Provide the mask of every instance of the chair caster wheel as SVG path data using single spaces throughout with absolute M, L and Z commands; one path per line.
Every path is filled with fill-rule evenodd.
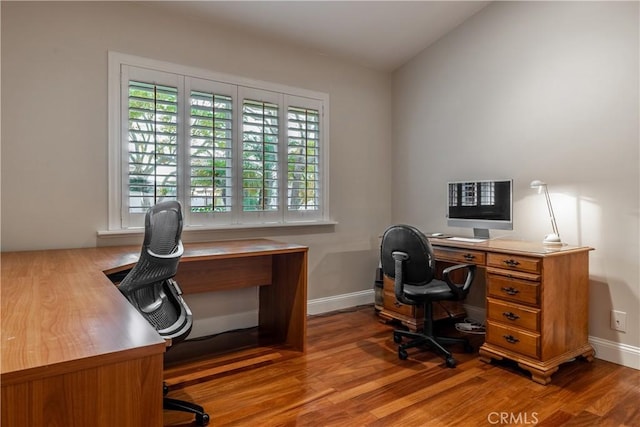
M 210 419 L 209 415 L 205 413 L 204 415 L 197 414 L 195 418 L 197 426 L 206 426 L 209 424 L 210 420 Z
M 405 350 L 399 349 L 398 352 L 398 356 L 400 360 L 406 360 L 408 358 L 408 354 Z
M 457 363 L 455 359 L 452 357 L 447 357 L 445 362 L 447 367 L 452 368 L 454 368 L 455 367 Z
M 396 334 L 393 334 L 393 339 L 394 343 L 398 344 L 398 343 L 402 342 L 402 337 Z

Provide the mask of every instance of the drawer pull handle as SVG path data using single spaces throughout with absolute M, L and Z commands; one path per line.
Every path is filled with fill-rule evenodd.
M 502 312 L 503 316 L 510 320 L 514 321 L 520 318 L 521 317 L 515 314 L 516 313 L 508 312 Z
M 519 339 L 516 338 L 511 335 L 504 335 L 503 338 L 508 342 L 512 344 L 515 344 L 519 342 Z
M 464 259 L 470 261 L 475 259 L 475 256 L 471 254 L 466 254 L 462 257 L 464 257 Z
M 398 307 L 396 308 L 402 307 L 402 304 L 397 301 L 394 302 L 395 307 Z
M 515 295 L 519 293 L 519 290 L 512 287 L 502 287 L 501 290 L 509 295 Z
M 504 260 L 504 262 L 507 266 L 511 267 L 515 267 L 519 265 L 520 263 L 518 261 L 511 259 L 507 260 Z

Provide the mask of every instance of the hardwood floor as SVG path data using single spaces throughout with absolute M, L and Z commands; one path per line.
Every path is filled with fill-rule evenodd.
M 579 360 L 563 365 L 547 386 L 531 382 L 526 372 L 504 362 L 488 364 L 479 361 L 476 353 L 464 354 L 461 346 L 452 348 L 459 365 L 454 369 L 445 368 L 443 360 L 432 352 L 412 348 L 407 361 L 399 361 L 392 337 L 393 326 L 379 323 L 372 306 L 328 315 L 310 317 L 308 323 L 308 350 L 304 355 L 282 349 L 251 346 L 243 350 L 213 357 L 196 356 L 223 346 L 252 345 L 256 333 L 222 335 L 212 340 L 181 343 L 168 352 L 165 364 L 165 378 L 170 387 L 169 397 L 199 402 L 210 413 L 212 426 L 472 426 L 510 425 L 565 426 L 640 426 L 640 371 L 596 359 L 593 363 Z M 165 410 L 164 417 L 166 426 L 192 426 L 192 415 Z M 475 349 L 483 342 L 481 337 L 471 336 Z

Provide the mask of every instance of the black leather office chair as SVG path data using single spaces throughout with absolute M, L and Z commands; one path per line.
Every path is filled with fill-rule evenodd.
M 118 285 L 119 290 L 164 338 L 174 344 L 188 336 L 192 326 L 192 313 L 181 296 L 182 292 L 174 279 L 183 250 L 181 235 L 183 224 L 181 207 L 178 201 L 166 201 L 157 204 L 148 210 L 145 220 L 145 234 L 139 261 Z M 201 426 L 209 424 L 209 416 L 200 405 L 166 397 L 162 400 L 164 409 L 195 413 L 196 423 Z M 163 383 L 163 393 L 167 395 L 168 387 Z
M 398 355 L 401 360 L 407 359 L 408 355 L 406 349 L 426 345 L 439 352 L 445 357 L 446 365 L 452 368 L 457 364 L 450 351 L 445 348 L 443 344 L 463 344 L 466 351 L 472 351 L 469 342 L 465 338 L 436 337 L 433 332 L 433 301 L 461 300 L 466 297 L 475 276 L 476 266 L 471 264 L 454 265 L 443 270 L 442 280 L 435 279 L 435 259 L 432 247 L 426 236 L 416 228 L 406 225 L 393 225 L 384 232 L 381 247 L 381 259 L 383 274 L 394 280 L 394 291 L 397 300 L 404 304 L 415 305 L 424 304 L 424 327 L 421 333 L 395 329 L 393 336 L 394 342 L 399 344 Z M 451 278 L 453 271 L 466 269 L 465 281 L 460 284 L 453 283 Z M 403 338 L 410 338 L 409 342 L 401 344 Z

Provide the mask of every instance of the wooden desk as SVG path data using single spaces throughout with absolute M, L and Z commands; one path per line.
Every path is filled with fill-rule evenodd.
M 591 362 L 594 354 L 593 348 L 588 342 L 588 299 L 589 283 L 588 252 L 593 248 L 569 246 L 555 247 L 545 246 L 540 243 L 502 240 L 490 240 L 479 243 L 471 243 L 442 239 L 431 239 L 436 258 L 439 262 L 458 263 L 473 263 L 481 267 L 485 275 L 486 288 L 487 330 L 485 340 L 479 351 L 481 360 L 488 362 L 505 358 L 516 361 L 520 367 L 530 372 L 533 381 L 547 385 L 560 365 L 580 355 Z
M 1 300 L 1 426 L 47 425 L 49 421 L 68 427 L 162 426 L 162 386 L 164 341 L 115 288 L 106 275 L 131 268 L 138 259 L 140 246 L 77 249 L 2 253 Z M 260 239 L 209 243 L 187 244 L 176 278 L 185 293 L 210 291 L 260 285 L 259 332 L 265 342 L 286 345 L 301 352 L 305 350 L 307 247 Z

